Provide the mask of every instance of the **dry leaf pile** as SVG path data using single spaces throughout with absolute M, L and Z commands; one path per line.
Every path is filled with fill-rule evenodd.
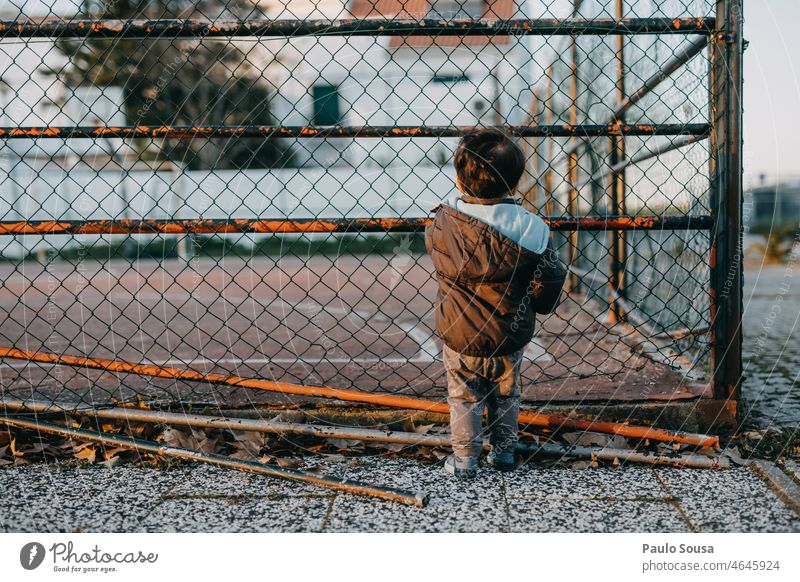
M 285 467 L 298 467 L 306 465 L 309 459 L 315 457 L 329 461 L 341 461 L 354 456 L 382 454 L 416 459 L 432 463 L 444 458 L 451 452 L 445 448 L 331 438 L 279 435 L 218 429 L 204 429 L 129 422 L 105 422 L 98 427 L 95 420 L 86 417 L 69 421 L 71 426 L 134 437 L 182 448 L 225 455 L 234 458 L 275 464 Z M 121 463 L 134 463 L 140 465 L 163 465 L 175 462 L 151 454 L 15 429 L 0 431 L 0 465 L 25 464 L 35 462 L 74 462 L 112 467 Z M 622 450 L 634 450 L 665 454 L 691 452 L 695 454 L 716 455 L 714 449 L 656 442 L 634 442 L 622 436 L 590 432 L 553 432 L 543 428 L 541 432 L 522 432 L 520 438 L 529 443 L 552 443 Z M 554 458 L 537 461 L 549 466 L 568 467 L 576 470 L 618 465 L 619 461 L 610 462 Z M 374 428 L 401 430 L 423 434 L 446 434 L 448 426 L 431 424 L 417 425 L 408 420 L 403 427 L 378 426 Z

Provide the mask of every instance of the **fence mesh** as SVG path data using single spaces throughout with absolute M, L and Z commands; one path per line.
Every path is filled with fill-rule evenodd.
M 517 137 L 529 163 L 518 192 L 527 204 L 548 219 L 562 257 L 571 267 L 568 296 L 555 314 L 541 319 L 523 368 L 524 398 L 529 401 L 596 400 L 695 397 L 708 376 L 711 219 L 709 160 L 710 35 L 713 31 L 713 1 L 693 1 L 336 0 L 258 1 L 55 2 L 52 9 L 34 14 L 7 1 L 1 14 L 0 227 L 0 384 L 6 397 L 99 405 L 136 398 L 164 403 L 213 402 L 227 406 L 267 400 L 270 394 L 152 374 L 164 368 L 440 398 L 445 394 L 440 345 L 432 324 L 435 287 L 422 236 L 431 208 L 455 192 L 452 157 L 459 136 L 473 126 L 501 126 Z M 142 364 L 135 373 L 121 372 L 105 360 Z M 53 363 L 53 356 L 87 357 L 89 361 Z

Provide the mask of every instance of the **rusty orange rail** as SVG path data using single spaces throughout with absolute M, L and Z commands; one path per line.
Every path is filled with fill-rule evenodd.
M 478 126 L 458 126 L 452 125 L 432 126 L 303 126 L 250 125 L 233 126 L 136 126 L 36 126 L 0 127 L 0 139 L 94 139 L 105 138 L 128 139 L 190 139 L 293 138 L 434 138 L 458 137 L 475 130 Z M 553 137 L 625 135 L 634 136 L 652 136 L 659 135 L 682 136 L 687 135 L 708 136 L 710 129 L 709 123 L 677 124 L 624 124 L 616 122 L 609 124 L 589 124 L 525 125 L 503 126 L 504 130 L 515 137 Z
M 326 218 L 222 219 L 151 219 L 0 221 L 0 235 L 22 235 L 26 234 L 49 235 L 162 234 L 224 234 L 245 233 L 264 234 L 416 232 L 421 230 L 432 221 L 430 217 L 387 217 L 383 218 Z M 543 220 L 555 231 L 656 230 L 709 230 L 713 225 L 713 218 L 707 215 L 667 216 L 641 215 L 621 215 L 617 216 L 542 216 Z
M 368 393 L 355 390 L 303 385 L 215 373 L 202 373 L 190 370 L 106 359 L 82 357 L 24 350 L 8 347 L 0 347 L 0 358 L 6 358 L 148 376 L 241 387 L 279 393 L 333 399 L 406 409 L 410 409 L 449 414 L 449 406 L 445 403 L 404 396 Z M 714 436 L 603 421 L 590 421 L 534 412 L 521 412 L 519 417 L 520 423 L 554 429 L 583 430 L 614 434 L 626 437 L 704 446 L 719 446 L 719 439 Z

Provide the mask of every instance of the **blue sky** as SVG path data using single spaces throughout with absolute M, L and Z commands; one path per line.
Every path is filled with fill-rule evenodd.
M 756 181 L 759 173 L 763 172 L 772 177 L 800 177 L 800 2 L 796 0 L 745 0 L 745 37 L 750 43 L 745 55 L 745 130 L 745 186 Z

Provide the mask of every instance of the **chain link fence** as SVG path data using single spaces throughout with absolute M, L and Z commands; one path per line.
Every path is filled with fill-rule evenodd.
M 459 137 L 474 126 L 501 126 L 517 138 L 529 162 L 518 194 L 548 220 L 563 258 L 571 267 L 567 297 L 554 315 L 541 319 L 524 364 L 524 398 L 530 402 L 673 399 L 707 395 L 713 361 L 711 271 L 714 234 L 712 80 L 716 1 L 587 0 L 583 1 L 433 0 L 109 2 L 56 3 L 37 14 L 7 1 L 0 18 L 0 116 L 0 384 L 5 397 L 97 406 L 136 399 L 164 404 L 195 402 L 234 406 L 271 400 L 273 394 L 241 388 L 231 376 L 440 398 L 445 395 L 440 343 L 433 327 L 434 280 L 422 237 L 432 208 L 455 191 L 452 158 Z

